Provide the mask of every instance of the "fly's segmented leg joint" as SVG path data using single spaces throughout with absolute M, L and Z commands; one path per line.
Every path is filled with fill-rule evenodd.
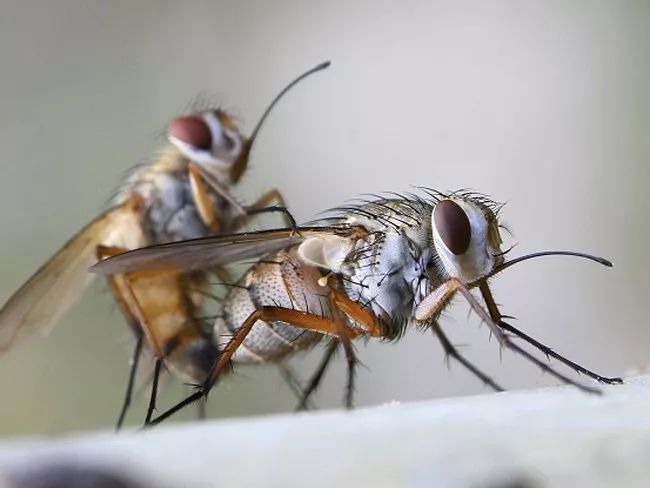
M 291 213 L 286 207 L 282 206 L 268 206 L 261 208 L 247 208 L 247 215 L 254 215 L 268 213 L 280 213 L 284 216 L 285 220 L 285 224 L 292 230 L 295 235 L 299 235 L 300 233 L 299 228 L 295 219 Z
M 245 207 L 246 213 L 250 215 L 266 213 L 281 213 L 283 217 L 285 225 L 294 231 L 294 233 L 299 234 L 298 226 L 295 219 L 287 207 L 284 198 L 280 192 L 274 188 L 261 195 L 252 205 Z
M 152 328 L 133 291 L 129 279 L 129 274 L 115 275 L 108 279 L 109 285 L 125 315 L 132 324 L 138 335 L 138 343 L 135 351 L 141 350 L 142 344 L 142 337 L 146 336 L 148 342 L 156 357 L 154 375 L 150 399 L 145 421 L 145 426 L 149 423 L 155 409 L 159 378 L 164 355 L 153 332 Z M 134 360 L 124 403 L 118 420 L 117 429 L 121 427 L 131 400 L 131 394 L 137 362 L 134 355 Z M 96 252 L 99 260 L 125 252 L 125 249 L 116 247 L 98 246 Z M 131 276 L 137 276 L 147 272 L 133 272 Z
M 433 321 L 431 325 L 434 334 L 441 344 L 447 358 L 452 357 L 468 370 L 471 373 L 481 380 L 486 385 L 498 392 L 504 391 L 504 388 L 502 387 L 491 378 L 480 370 L 473 364 L 460 354 L 456 347 L 454 346 L 446 335 L 437 321 Z
M 492 334 L 496 337 L 501 347 L 506 347 L 508 340 L 505 334 L 494 322 L 488 313 L 478 302 L 471 293 L 459 280 L 452 278 L 442 284 L 423 299 L 420 304 L 416 307 L 415 314 L 416 321 L 426 322 L 436 317 L 437 315 L 456 293 L 460 292 L 468 302 L 475 312 L 487 326 Z
M 207 199 L 207 186 L 217 195 L 225 200 L 242 215 L 246 214 L 244 207 L 230 194 L 229 190 L 225 187 L 196 163 L 192 162 L 189 164 L 190 172 L 190 180 L 192 183 L 192 177 L 203 189 Z M 195 200 L 198 206 L 204 199 Z M 205 203 L 211 205 L 209 201 Z M 193 192 L 194 196 L 198 195 Z
M 129 276 L 136 276 L 144 272 L 135 272 L 128 274 L 122 274 L 114 275 L 108 278 L 109 285 L 114 293 L 122 310 L 125 311 L 128 318 L 137 322 L 137 328 L 140 328 L 144 333 L 150 346 L 157 358 L 163 358 L 164 355 L 155 335 L 133 291 L 129 280 Z M 96 251 L 97 255 L 100 260 L 126 252 L 124 248 L 105 246 L 98 246 Z
M 557 353 L 551 348 L 541 343 L 503 320 L 506 317 L 500 313 L 489 288 L 485 285 L 481 285 L 480 289 L 491 315 L 499 327 L 508 332 L 520 338 L 545 354 L 547 358 L 551 357 L 559 361 L 580 374 L 583 374 L 601 383 L 608 384 L 622 384 L 623 380 L 619 377 L 605 377 L 594 372 L 572 361 Z
M 599 389 L 584 385 L 557 371 L 514 343 L 510 339 L 498 325 L 499 313 L 493 300 L 486 299 L 488 312 L 481 306 L 464 284 L 455 279 L 450 279 L 437 288 L 422 300 L 415 312 L 416 320 L 423 322 L 433 319 L 449 301 L 456 292 L 460 292 L 468 302 L 472 308 L 495 336 L 502 347 L 510 350 L 530 361 L 543 371 L 548 373 L 565 383 L 572 385 L 588 393 L 598 394 L 602 393 Z M 489 294 L 489 289 L 486 284 L 481 284 L 480 290 L 486 298 L 485 289 Z
M 362 332 L 349 328 L 344 322 L 339 323 L 332 319 L 297 310 L 279 307 L 265 306 L 251 313 L 232 337 L 221 353 L 202 386 L 199 390 L 151 421 L 148 425 L 158 424 L 186 406 L 206 396 L 219 377 L 222 372 L 230 363 L 232 356 L 258 321 L 271 322 L 279 321 L 297 327 L 311 330 L 336 337 L 340 340 L 350 340 L 360 336 Z M 377 319 L 361 306 L 337 290 L 331 288 L 329 295 L 333 308 L 343 313 L 365 328 L 363 333 L 372 336 L 381 338 L 381 328 Z M 346 401 L 351 403 L 351 391 L 350 378 L 353 374 L 349 373 Z
M 199 215 L 205 226 L 215 233 L 219 233 L 222 227 L 218 214 L 212 201 L 202 172 L 198 165 L 192 162 L 188 166 L 188 177 L 194 202 Z
M 345 406 L 348 410 L 353 408 L 354 383 L 355 378 L 357 362 L 356 354 L 353 347 L 350 336 L 348 332 L 349 328 L 345 324 L 334 299 L 330 295 L 330 301 L 333 319 L 337 329 L 338 339 L 342 345 L 345 354 L 347 365 L 347 378 L 345 394 Z
M 499 320 L 498 324 L 500 327 L 522 339 L 538 349 L 549 358 L 551 357 L 563 363 L 580 374 L 584 374 L 601 383 L 608 384 L 623 384 L 623 379 L 619 377 L 608 377 L 602 376 L 568 359 L 556 352 L 551 348 L 541 343 L 503 320 Z

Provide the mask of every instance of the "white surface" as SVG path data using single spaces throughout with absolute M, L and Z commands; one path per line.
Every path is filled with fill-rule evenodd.
M 135 472 L 165 486 L 427 486 L 451 486 L 470 487 L 501 486 L 514 480 L 527 480 L 526 486 L 650 486 L 650 375 L 629 378 L 625 385 L 604 388 L 605 394 L 599 397 L 585 394 L 568 387 L 562 387 L 370 408 L 350 412 L 338 411 L 163 426 L 147 432 L 91 434 L 59 439 L 19 439 L 0 444 L 0 471 L 30 469 L 49 461 L 65 461 L 113 466 L 122 471 L 133 468 Z

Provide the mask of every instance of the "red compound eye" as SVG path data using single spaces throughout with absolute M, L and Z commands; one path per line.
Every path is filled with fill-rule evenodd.
M 456 203 L 451 200 L 446 199 L 441 201 L 435 206 L 433 220 L 438 233 L 446 246 L 454 255 L 460 255 L 464 253 L 468 250 L 471 239 L 471 226 L 468 217 L 462 208 Z
M 185 116 L 174 119 L 169 126 L 169 135 L 177 139 L 198 149 L 208 150 L 212 145 L 212 137 L 210 129 L 206 122 L 202 118 L 195 116 Z

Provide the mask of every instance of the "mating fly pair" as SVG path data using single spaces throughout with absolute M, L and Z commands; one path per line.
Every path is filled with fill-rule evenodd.
M 108 210 L 94 220 L 72 238 L 13 295 L 0 311 L 0 351 L 9 348 L 18 337 L 31 330 L 44 329 L 57 323 L 91 281 L 87 268 L 99 260 L 132 249 L 159 243 L 245 230 L 253 215 L 265 212 L 283 212 L 288 225 L 293 224 L 278 190 L 268 191 L 252 205 L 244 206 L 231 196 L 230 187 L 238 182 L 247 168 L 250 151 L 260 128 L 277 101 L 292 87 L 304 78 L 329 66 L 327 61 L 302 74 L 279 93 L 266 110 L 249 138 L 243 136 L 229 115 L 220 109 L 210 109 L 176 118 L 168 127 L 168 144 L 152 162 L 134 168 L 117 191 Z M 186 380 L 196 383 L 204 381 L 213 363 L 219 356 L 219 350 L 200 318 L 204 299 L 209 296 L 209 275 L 213 272 L 222 277 L 228 273 L 218 265 L 187 274 L 176 271 L 136 272 L 108 278 L 110 290 L 137 338 L 125 400 L 118 421 L 118 428 L 122 424 L 130 402 L 138 360 L 145 345 L 157 358 L 147 419 L 154 408 L 158 377 L 163 360 L 169 370 Z
M 524 260 L 550 255 L 579 256 L 610 267 L 610 261 L 586 254 L 564 251 L 546 251 L 508 260 L 502 248 L 499 219 L 500 205 L 480 194 L 460 191 L 447 194 L 423 188 L 420 195 L 394 195 L 336 209 L 331 217 L 303 227 L 253 232 L 170 243 L 132 251 L 106 260 L 94 266 L 93 271 L 108 275 L 156 270 L 195 272 L 246 260 L 257 260 L 227 295 L 222 317 L 215 323 L 215 336 L 227 334 L 231 337 L 214 362 L 207 378 L 196 392 L 151 422 L 160 422 L 185 406 L 205 396 L 231 363 L 281 360 L 298 350 L 308 348 L 326 336 L 331 338 L 323 361 L 305 393 L 305 399 L 318 384 L 335 350 L 342 346 L 348 365 L 346 404 L 351 407 L 356 358 L 352 342 L 355 338 L 370 337 L 389 341 L 399 339 L 409 325 L 431 329 L 447 352 L 495 390 L 502 390 L 499 385 L 459 354 L 440 327 L 437 319 L 453 297 L 460 294 L 488 327 L 502 348 L 511 350 L 562 381 L 590 392 L 599 392 L 596 388 L 578 383 L 539 359 L 512 339 L 517 337 L 575 370 L 603 383 L 620 383 L 621 379 L 601 376 L 561 356 L 508 323 L 493 299 L 488 282 L 493 276 Z M 472 294 L 472 290 L 479 290 L 483 304 Z

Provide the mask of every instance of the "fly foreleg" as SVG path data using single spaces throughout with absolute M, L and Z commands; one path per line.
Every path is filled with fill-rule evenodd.
M 210 199 L 206 181 L 200 168 L 195 163 L 189 163 L 188 176 L 194 202 L 200 216 L 205 226 L 215 233 L 220 233 L 222 226 L 219 216 L 211 199 Z
M 568 359 L 516 328 L 503 320 L 503 317 L 497 307 L 490 290 L 487 285 L 481 285 L 480 288 L 482 295 L 487 305 L 493 320 L 504 330 L 513 334 L 527 342 L 539 350 L 548 357 L 551 357 L 561 362 L 580 374 L 584 374 L 602 383 L 609 384 L 622 384 L 623 380 L 618 377 L 605 377 L 598 374 Z
M 579 383 L 552 368 L 511 341 L 505 333 L 495 322 L 490 313 L 481 306 L 465 285 L 458 280 L 452 278 L 438 287 L 425 297 L 415 310 L 415 317 L 417 321 L 425 323 L 435 318 L 449 302 L 456 292 L 460 292 L 468 302 L 472 308 L 495 336 L 502 347 L 506 348 L 525 358 L 537 366 L 543 371 L 549 373 L 563 382 L 574 386 L 590 393 L 601 394 L 600 390 Z
M 296 229 L 297 225 L 295 220 L 285 205 L 283 197 L 277 189 L 273 189 L 267 192 L 251 205 L 245 207 L 236 201 L 228 191 L 195 163 L 190 163 L 188 175 L 190 182 L 194 201 L 204 224 L 214 232 L 219 233 L 222 229 L 222 225 L 216 210 L 209 196 L 209 189 L 225 200 L 237 210 L 240 215 L 233 227 L 237 229 L 245 227 L 250 220 L 252 215 L 263 213 L 282 213 L 287 226 Z

